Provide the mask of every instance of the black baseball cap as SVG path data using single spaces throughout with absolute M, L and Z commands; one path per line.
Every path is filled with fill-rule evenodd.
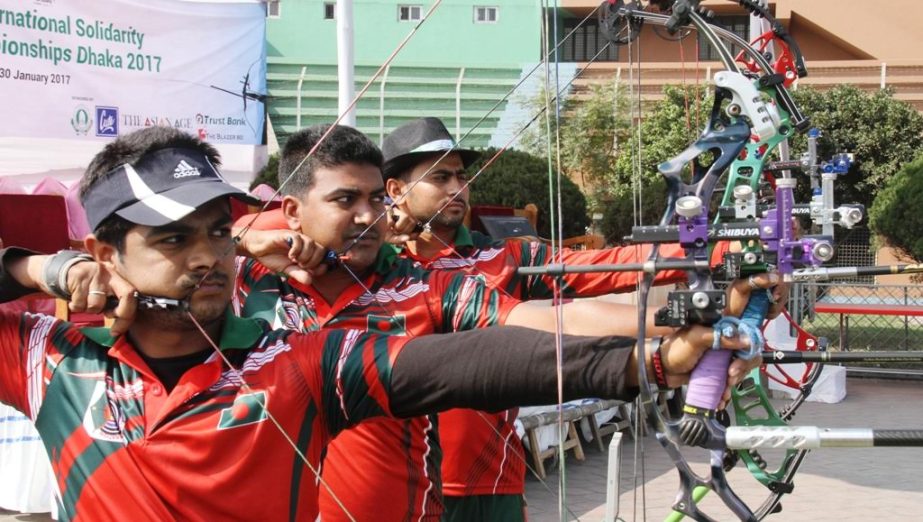
M 451 151 L 459 154 L 465 167 L 469 167 L 472 163 L 480 157 L 480 153 L 474 150 L 458 148 L 457 144 L 440 119 L 432 117 L 427 117 L 411 121 L 397 128 L 386 136 L 382 144 L 382 151 L 384 159 L 383 170 L 383 175 L 385 179 L 396 177 L 417 164 L 423 157 L 436 153 Z
M 112 170 L 90 188 L 83 201 L 91 231 L 95 229 L 113 213 L 135 224 L 157 227 L 180 220 L 204 204 L 221 197 L 234 197 L 248 204 L 257 205 L 260 200 L 228 184 L 202 151 L 188 148 L 164 148 L 146 154 L 132 164 L 124 164 Z

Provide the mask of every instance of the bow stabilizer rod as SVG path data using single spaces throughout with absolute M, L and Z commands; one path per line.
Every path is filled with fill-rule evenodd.
M 663 258 L 656 261 L 651 261 L 644 263 L 609 264 L 585 265 L 567 265 L 561 263 L 530 267 L 518 267 L 516 271 L 518 275 L 562 276 L 566 274 L 583 273 L 634 272 L 654 273 L 669 270 L 709 270 L 710 262 L 701 260 L 689 260 L 677 258 Z
M 862 362 L 890 363 L 903 362 L 923 362 L 923 352 L 919 351 L 844 352 L 812 351 L 775 350 L 777 351 L 764 351 L 761 355 L 763 362 L 767 364 L 829 363 Z
M 801 426 L 790 427 L 736 426 L 727 428 L 725 438 L 728 449 L 741 450 L 778 449 L 798 450 L 805 449 L 816 449 L 828 447 L 855 448 L 884 447 L 923 447 L 923 429 L 892 429 L 826 428 Z

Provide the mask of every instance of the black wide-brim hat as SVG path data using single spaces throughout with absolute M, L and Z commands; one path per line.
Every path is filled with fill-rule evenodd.
M 449 151 L 459 154 L 465 167 L 469 166 L 481 156 L 480 152 L 474 150 L 458 148 L 457 144 L 440 119 L 432 117 L 426 117 L 405 124 L 397 128 L 383 139 L 382 150 L 384 159 L 383 174 L 385 179 L 393 178 L 412 168 L 424 158 L 434 154 Z
M 180 220 L 205 204 L 220 197 L 233 197 L 252 205 L 259 204 L 259 200 L 226 182 L 204 153 L 198 150 L 181 148 L 167 148 L 148 153 L 134 163 L 121 165 L 107 174 L 90 188 L 83 201 L 91 231 L 95 229 L 111 215 L 116 214 L 134 224 L 156 227 Z

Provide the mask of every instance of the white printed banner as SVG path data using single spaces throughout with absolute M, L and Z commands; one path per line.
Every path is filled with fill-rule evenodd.
M 0 137 L 75 138 L 89 140 L 107 140 L 147 126 L 168 124 L 214 143 L 259 144 L 262 140 L 265 92 L 265 8 L 258 2 L 231 2 L 223 3 L 170 0 L 0 0 L 0 103 L 3 107 L 0 123 Z

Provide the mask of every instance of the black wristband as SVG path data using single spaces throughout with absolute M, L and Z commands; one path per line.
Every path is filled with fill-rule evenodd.
M 63 250 L 50 256 L 45 262 L 42 269 L 44 283 L 51 294 L 58 298 L 69 301 L 72 295 L 67 287 L 67 272 L 71 266 L 83 261 L 93 261 L 92 257 L 82 252 L 73 250 Z
M 15 260 L 33 255 L 39 254 L 33 251 L 16 247 L 7 247 L 0 250 L 0 303 L 9 302 L 24 296 L 36 293 L 37 290 L 25 287 L 12 277 L 7 269 L 7 265 Z

